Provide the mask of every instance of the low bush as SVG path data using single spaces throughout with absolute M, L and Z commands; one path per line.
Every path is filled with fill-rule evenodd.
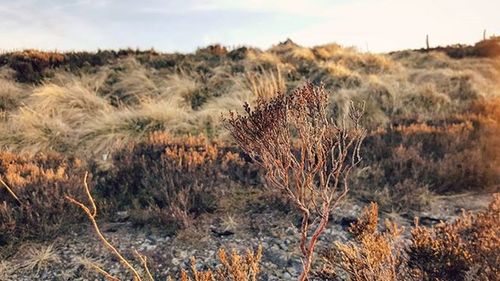
M 322 280 L 350 280 L 357 281 L 380 280 L 388 281 L 403 280 L 407 280 L 406 276 L 404 261 L 404 254 L 400 237 L 402 230 L 396 224 L 386 221 L 386 230 L 382 232 L 378 231 L 378 204 L 372 203 L 367 207 L 365 207 L 359 219 L 350 226 L 349 231 L 354 236 L 354 241 L 347 243 L 335 242 L 334 246 L 323 254 L 323 267 L 315 274 Z
M 492 58 L 500 56 L 500 36 L 493 36 L 489 38 L 482 40 L 478 42 L 473 45 L 467 45 L 459 44 L 447 46 L 441 46 L 434 48 L 424 49 L 420 49 L 417 51 L 424 52 L 433 52 L 437 51 L 442 52 L 452 58 L 459 59 L 470 57 L 481 57 Z
M 363 213 L 356 223 L 352 224 L 349 230 L 354 237 L 354 242 L 344 243 L 338 242 L 328 251 L 323 256 L 324 267 L 315 274 L 323 280 L 448 280 L 498 280 L 500 272 L 500 194 L 495 194 L 487 210 L 475 214 L 468 212 L 452 222 L 443 222 L 430 228 L 417 225 L 411 229 L 411 240 L 407 246 L 398 238 L 402 231 L 396 224 L 386 221 L 386 227 L 384 231 L 378 231 L 378 210 L 377 205 L 373 203 L 364 209 Z
M 393 126 L 383 130 L 374 131 L 366 138 L 366 145 L 362 148 L 365 156 L 364 169 L 360 170 L 353 179 L 360 188 L 361 196 L 378 202 L 384 210 L 391 209 L 395 211 L 423 208 L 430 202 L 433 193 L 445 193 L 488 190 L 496 187 L 500 182 L 498 175 L 499 154 L 498 149 L 499 139 L 494 133 L 500 124 L 495 110 L 494 101 L 486 101 L 477 104 L 470 108 L 470 112 L 458 118 L 432 122 Z
M 65 59 L 65 55 L 55 52 L 44 52 L 33 50 L 27 50 L 25 51 L 13 53 L 9 58 L 11 68 L 16 71 L 16 78 L 19 82 L 26 83 L 39 83 L 46 76 L 49 69 L 61 65 Z
M 426 280 L 498 280 L 500 273 L 500 195 L 496 194 L 486 211 L 475 214 L 469 212 L 464 214 L 454 222 L 448 223 L 441 223 L 431 228 L 426 228 L 418 225 L 413 228 L 411 242 L 407 250 L 408 260 L 408 265 L 411 275 Z
M 64 229 L 68 225 L 82 218 L 81 214 L 67 210 L 69 204 L 63 195 L 70 194 L 80 194 L 83 163 L 76 159 L 67 159 L 56 153 L 38 154 L 32 157 L 12 154 L 0 151 L 0 198 L 0 244 L 11 243 L 26 238 L 47 239 Z
M 160 219 L 164 223 L 181 227 L 187 226 L 192 218 L 204 212 L 214 211 L 217 203 L 216 194 L 233 181 L 249 179 L 258 177 L 257 169 L 241 157 L 239 153 L 219 146 L 216 142 L 209 142 L 204 136 L 172 137 L 162 133 L 153 133 L 147 141 L 131 144 L 116 153 L 113 158 L 113 168 L 103 174 L 97 187 L 98 195 L 114 204 L 116 208 L 131 208 L 135 218 L 139 220 Z

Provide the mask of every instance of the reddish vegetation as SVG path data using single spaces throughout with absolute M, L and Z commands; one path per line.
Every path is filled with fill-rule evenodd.
M 488 39 L 483 40 L 477 43 L 472 46 L 462 45 L 454 45 L 450 46 L 440 47 L 425 49 L 418 50 L 424 52 L 433 51 L 437 51 L 446 53 L 449 56 L 453 58 L 476 57 L 496 57 L 500 56 L 500 37 L 492 37 Z
M 328 223 L 331 210 L 345 197 L 348 191 L 348 178 L 350 170 L 360 162 L 359 150 L 366 132 L 358 126 L 362 112 L 353 107 L 343 124 L 338 125 L 328 121 L 326 110 L 328 95 L 322 85 L 317 87 L 309 83 L 288 95 L 280 94 L 269 100 L 259 100 L 255 109 L 251 109 L 247 103 L 245 107 L 246 115 L 238 115 L 231 113 L 227 121 L 229 130 L 239 146 L 265 170 L 265 177 L 270 185 L 284 194 L 302 214 L 300 249 L 304 259 L 302 272 L 298 280 L 307 280 L 312 267 L 315 248 L 318 241 Z M 317 224 L 309 223 L 317 220 Z

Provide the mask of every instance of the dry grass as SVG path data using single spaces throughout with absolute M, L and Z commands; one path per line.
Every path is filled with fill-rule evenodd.
M 14 265 L 9 262 L 4 260 L 0 260 L 0 280 L 8 280 L 11 276 L 13 272 L 15 272 L 16 269 L 15 269 Z
M 113 104 L 118 106 L 121 105 L 136 105 L 141 103 L 145 99 L 149 99 L 157 97 L 160 93 L 158 82 L 155 81 L 156 77 L 142 65 L 133 58 L 126 58 L 121 64 L 121 69 L 116 73 L 111 73 L 108 79 L 112 79 L 113 82 L 105 93 L 104 97 Z
M 50 237 L 83 217 L 69 208 L 63 195 L 81 196 L 83 191 L 77 188 L 83 169 L 91 168 L 98 182 L 95 191 L 99 198 L 106 198 L 106 212 L 131 207 L 131 220 L 136 223 L 160 224 L 174 232 L 180 227 L 195 232 L 191 226 L 194 216 L 214 210 L 225 187 L 237 183 L 261 182 L 262 171 L 246 160 L 240 150 L 228 145 L 229 133 L 222 125 L 220 115 L 240 107 L 244 101 L 255 108 L 259 99 L 271 99 L 307 80 L 317 83 L 325 81 L 326 89 L 336 93 L 329 96 L 324 118 L 340 124 L 350 112 L 352 101 L 365 104 L 362 125 L 370 130 L 364 153 L 366 166 L 352 171 L 349 183 L 357 187 L 355 196 L 377 201 L 383 210 L 403 212 L 426 208 L 436 195 L 446 192 L 497 190 L 500 185 L 500 141 L 498 134 L 500 123 L 500 60 L 482 56 L 454 59 L 449 57 L 451 50 L 424 52 L 405 51 L 386 55 L 366 53 L 334 44 L 307 48 L 288 41 L 265 51 L 249 48 L 241 48 L 231 51 L 219 45 L 198 50 L 195 54 L 160 54 L 128 50 L 113 52 L 59 54 L 29 51 L 0 56 L 6 64 L 0 68 L 0 178 L 6 184 L 0 183 L 0 242 L 15 242 L 29 237 L 42 238 Z M 377 229 L 376 209 L 372 206 L 351 230 L 355 238 L 352 243 L 336 245 L 335 263 L 328 263 L 339 272 L 329 272 L 331 278 L 350 276 L 351 280 L 391 280 L 412 277 L 423 279 L 442 278 L 488 280 L 498 276 L 498 220 L 496 203 L 491 205 L 490 210 L 476 215 L 466 213 L 460 220 L 430 229 L 415 227 L 410 249 L 404 250 L 411 262 L 401 261 L 402 250 L 396 241 L 399 229 L 390 223 L 385 232 Z M 182 278 L 214 280 L 253 280 L 258 272 L 255 268 L 262 254 L 258 251 L 242 255 L 223 252 L 219 254 L 224 275 L 219 270 L 185 272 Z M 58 259 L 52 247 L 33 248 L 26 269 L 40 272 Z M 136 252 L 137 273 L 149 280 L 145 257 Z M 231 230 L 242 224 L 237 216 L 226 216 L 221 226 Z M 71 156 L 107 160 L 87 166 Z M 5 261 L 0 264 L 0 279 L 11 273 Z M 32 156 L 8 153 L 2 150 L 29 152 Z M 90 266 L 96 270 L 105 273 L 99 266 Z M 190 137 L 201 133 L 207 137 Z
M 281 64 L 282 64 L 282 62 L 279 56 L 270 52 L 255 51 L 251 51 L 248 55 L 246 60 L 248 61 L 250 67 L 251 66 L 256 67 L 264 65 L 265 66 L 277 66 Z
M 280 72 L 279 66 L 274 73 L 274 71 L 267 71 L 261 68 L 261 72 L 253 73 L 248 73 L 244 76 L 246 77 L 245 83 L 248 88 L 253 94 L 256 98 L 267 99 L 273 98 L 275 96 L 280 93 L 286 93 L 286 87 L 285 82 L 282 77 L 281 70 Z
M 53 243 L 48 245 L 33 245 L 25 246 L 22 250 L 24 254 L 25 258 L 25 262 L 23 263 L 22 268 L 29 271 L 35 271 L 37 275 L 40 271 L 45 269 L 53 265 L 61 262 L 60 258 L 54 248 Z
M 367 104 L 363 125 L 372 130 L 398 120 L 427 120 L 442 119 L 462 111 L 469 102 L 479 98 L 499 95 L 499 64 L 495 59 L 465 58 L 458 61 L 440 53 L 401 52 L 389 55 L 379 55 L 359 52 L 352 48 L 345 48 L 335 44 L 306 48 L 287 41 L 266 51 L 249 48 L 241 48 L 228 53 L 217 51 L 216 60 L 211 52 L 224 48 L 214 47 L 192 55 L 160 55 L 128 50 L 117 53 L 99 53 L 97 63 L 78 67 L 69 72 L 56 68 L 50 68 L 53 77 L 44 77 L 45 84 L 35 86 L 34 91 L 22 84 L 13 83 L 15 72 L 4 65 L 0 89 L 9 110 L 2 113 L 0 145 L 14 151 L 35 152 L 49 150 L 80 154 L 90 151 L 97 157 L 114 150 L 115 146 L 134 140 L 144 139 L 152 130 L 162 130 L 176 134 L 204 132 L 211 137 L 227 138 L 227 132 L 220 124 L 220 113 L 236 108 L 243 102 L 253 103 L 260 96 L 271 97 L 277 92 L 293 88 L 303 81 L 325 82 L 327 89 L 340 91 L 330 99 L 331 108 L 346 109 L 349 100 L 363 101 Z M 78 64 L 91 58 L 86 54 L 68 53 L 62 62 L 50 53 L 28 52 L 14 55 L 21 60 L 30 59 L 36 61 Z M 164 67 L 157 69 L 150 66 L 152 58 L 166 60 Z M 238 59 L 228 60 L 224 57 L 240 52 Z

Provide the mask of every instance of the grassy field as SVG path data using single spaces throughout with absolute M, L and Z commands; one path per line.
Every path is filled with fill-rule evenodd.
M 113 221 L 120 212 L 128 212 L 127 220 L 138 226 L 163 226 L 163 230 L 174 236 L 188 229 L 207 214 L 223 214 L 236 210 L 255 214 L 270 209 L 290 209 L 290 202 L 266 188 L 265 171 L 236 145 L 223 121 L 230 111 L 243 112 L 244 102 L 253 107 L 261 100 L 269 100 L 281 93 L 287 94 L 309 81 L 316 85 L 323 84 L 328 94 L 326 113 L 333 123 L 341 124 L 354 102 L 365 110 L 360 125 L 366 129 L 366 137 L 361 148 L 362 162 L 352 170 L 347 180 L 350 184 L 349 199 L 364 203 L 374 201 L 384 213 L 405 214 L 410 217 L 425 211 L 438 199 L 463 194 L 479 194 L 499 192 L 500 181 L 500 42 L 497 37 L 471 46 L 454 46 L 425 50 L 411 50 L 380 54 L 367 53 L 333 44 L 306 48 L 287 40 L 265 51 L 249 47 L 228 49 L 218 45 L 201 48 L 191 54 L 171 54 L 134 50 L 62 53 L 29 50 L 0 54 L 0 243 L 6 250 L 0 255 L 9 258 L 18 246 L 29 241 L 49 241 L 65 233 L 76 224 L 85 224 L 85 216 L 66 199 L 65 194 L 81 199 L 86 195 L 81 186 L 85 172 L 89 172 L 92 192 L 100 206 L 102 221 Z M 414 239 L 414 248 L 408 251 L 414 261 L 407 266 L 420 270 L 421 278 L 454 278 L 482 263 L 477 252 L 477 260 L 462 260 L 462 268 L 453 268 L 442 275 L 429 265 L 416 264 L 430 242 Z M 353 250 L 344 245 L 340 252 L 345 258 L 317 274 L 326 280 L 342 279 L 332 269 L 340 266 L 344 275 L 361 261 L 346 258 Z M 490 209 L 489 217 L 477 223 L 485 229 L 498 228 L 495 200 Z M 452 229 L 413 229 L 417 238 L 469 227 L 459 223 Z M 373 239 L 390 239 L 382 234 L 373 232 L 360 242 L 364 251 L 373 251 Z M 492 250 L 489 257 L 498 261 L 498 232 Z M 498 273 L 498 263 L 492 269 L 491 277 Z

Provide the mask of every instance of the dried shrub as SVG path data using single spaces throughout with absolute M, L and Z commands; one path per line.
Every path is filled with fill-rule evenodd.
M 204 136 L 173 137 L 163 133 L 153 133 L 147 141 L 131 144 L 116 153 L 113 159 L 113 168 L 102 175 L 101 182 L 97 188 L 101 197 L 109 199 L 117 208 L 131 208 L 133 212 L 139 212 L 144 219 L 150 217 L 153 221 L 163 218 L 163 223 L 167 223 L 181 227 L 187 226 L 192 218 L 204 212 L 210 212 L 216 209 L 216 198 L 217 190 L 214 186 L 230 182 L 240 176 L 252 175 L 252 170 L 256 171 L 251 164 L 242 159 L 238 153 L 225 149 L 214 142 L 209 142 Z M 257 173 L 253 173 L 253 177 L 258 177 Z
M 328 95 L 322 86 L 317 87 L 309 83 L 288 95 L 280 93 L 270 100 L 259 99 L 254 109 L 245 103 L 245 115 L 239 115 L 232 112 L 227 120 L 227 127 L 240 147 L 254 159 L 265 171 L 265 177 L 269 185 L 284 194 L 302 214 L 301 236 L 300 249 L 304 258 L 303 271 L 299 279 L 306 280 L 312 265 L 314 250 L 318 239 L 327 225 L 331 209 L 344 198 L 348 189 L 346 178 L 351 168 L 359 162 L 359 148 L 364 136 L 364 130 L 359 127 L 360 111 L 352 110 L 347 117 L 351 127 L 347 127 L 345 122 L 337 126 L 328 120 L 326 109 Z
M 64 227 L 81 219 L 81 215 L 67 210 L 68 203 L 64 198 L 64 194 L 78 194 L 82 166 L 82 162 L 76 159 L 67 159 L 56 153 L 38 154 L 33 157 L 13 154 L 6 152 L 0 152 L 0 178 L 3 182 L 0 188 L 0 244 L 14 242 L 26 238 L 45 239 L 64 229 Z M 7 189 L 7 185 L 11 189 L 16 198 Z
M 205 55 L 220 56 L 218 57 L 225 56 L 228 52 L 228 51 L 226 47 L 219 44 L 214 44 L 216 45 L 211 45 L 204 48 L 198 49 L 196 53 L 198 54 L 196 55 Z
M 363 148 L 367 166 L 356 174 L 352 179 L 358 186 L 361 195 L 369 200 L 377 201 L 384 210 L 391 209 L 397 211 L 412 209 L 421 209 L 429 204 L 434 193 L 442 194 L 446 193 L 494 189 L 500 182 L 498 175 L 499 154 L 497 145 L 499 141 L 494 132 L 499 123 L 490 117 L 469 114 L 454 120 L 446 120 L 395 126 L 373 132 L 366 138 L 366 144 Z
M 480 148 L 482 158 L 485 164 L 488 168 L 485 177 L 488 181 L 486 182 L 487 186 L 496 186 L 500 185 L 500 134 L 498 133 L 500 130 L 500 98 L 494 98 L 496 99 L 480 100 L 473 103 L 470 109 L 470 114 L 474 116 L 473 120 L 478 126 L 478 143 L 477 147 Z
M 479 42 L 474 45 L 474 50 L 478 57 L 496 57 L 500 56 L 500 36 L 496 36 Z
M 400 238 L 402 231 L 396 224 L 386 220 L 386 230 L 382 232 L 378 232 L 378 205 L 372 202 L 368 207 L 365 207 L 360 218 L 349 227 L 349 231 L 354 237 L 354 241 L 347 243 L 335 242 L 334 247 L 323 255 L 324 267 L 315 274 L 323 280 L 353 280 L 357 281 L 380 280 L 406 280 L 404 274 L 404 260 L 403 245 Z
M 455 221 L 450 223 L 441 223 L 431 228 L 427 228 L 417 225 L 412 231 L 411 243 L 408 248 L 408 265 L 413 276 L 426 280 L 498 280 L 500 274 L 500 195 L 496 193 L 487 210 L 474 214 L 467 212 Z
M 11 60 L 10 65 L 16 72 L 16 78 L 19 82 L 26 83 L 39 83 L 47 74 L 47 70 L 52 67 L 60 65 L 65 59 L 64 55 L 56 52 L 44 52 L 33 50 L 27 50 L 25 51 L 13 53 L 9 60 Z
M 420 49 L 417 51 L 424 52 L 433 52 L 437 51 L 442 52 L 452 58 L 458 58 L 456 59 L 471 57 L 479 57 L 494 58 L 500 56 L 500 36 L 494 36 L 490 38 L 480 41 L 473 45 L 467 45 L 459 44 L 447 46 L 440 46 L 435 48 L 425 49 Z
M 53 52 L 47 52 L 35 50 L 23 50 L 23 51 L 8 53 L 0 55 L 0 65 L 8 64 L 16 73 L 16 80 L 23 83 L 32 83 L 37 84 L 43 81 L 46 77 L 51 76 L 53 70 L 57 68 L 64 67 L 69 70 L 76 71 L 89 66 L 101 66 L 119 57 L 133 55 L 138 56 L 153 52 L 151 51 L 144 51 L 146 52 L 128 50 L 112 51 L 82 52 L 69 52 L 65 53 Z
M 324 267 L 315 274 L 323 280 L 473 280 L 498 280 L 500 273 L 500 194 L 495 194 L 492 201 L 486 210 L 474 214 L 470 212 L 465 213 L 454 221 L 441 223 L 429 228 L 417 224 L 411 231 L 411 238 L 408 244 L 398 238 L 402 231 L 396 224 L 386 221 L 386 230 L 382 232 L 377 231 L 378 210 L 377 205 L 373 203 L 368 207 L 364 208 L 362 216 L 348 229 L 354 236 L 355 241 L 346 243 L 336 242 L 334 246 L 323 255 Z
M 259 246 L 255 251 L 247 250 L 245 255 L 240 255 L 234 250 L 229 254 L 222 248 L 219 250 L 218 255 L 220 266 L 214 270 L 198 271 L 196 264 L 196 260 L 193 256 L 191 260 L 191 274 L 184 270 L 181 271 L 181 281 L 192 281 L 190 280 L 199 281 L 257 281 L 260 271 L 260 263 L 262 256 L 262 246 Z M 166 280 L 172 280 L 171 278 Z

